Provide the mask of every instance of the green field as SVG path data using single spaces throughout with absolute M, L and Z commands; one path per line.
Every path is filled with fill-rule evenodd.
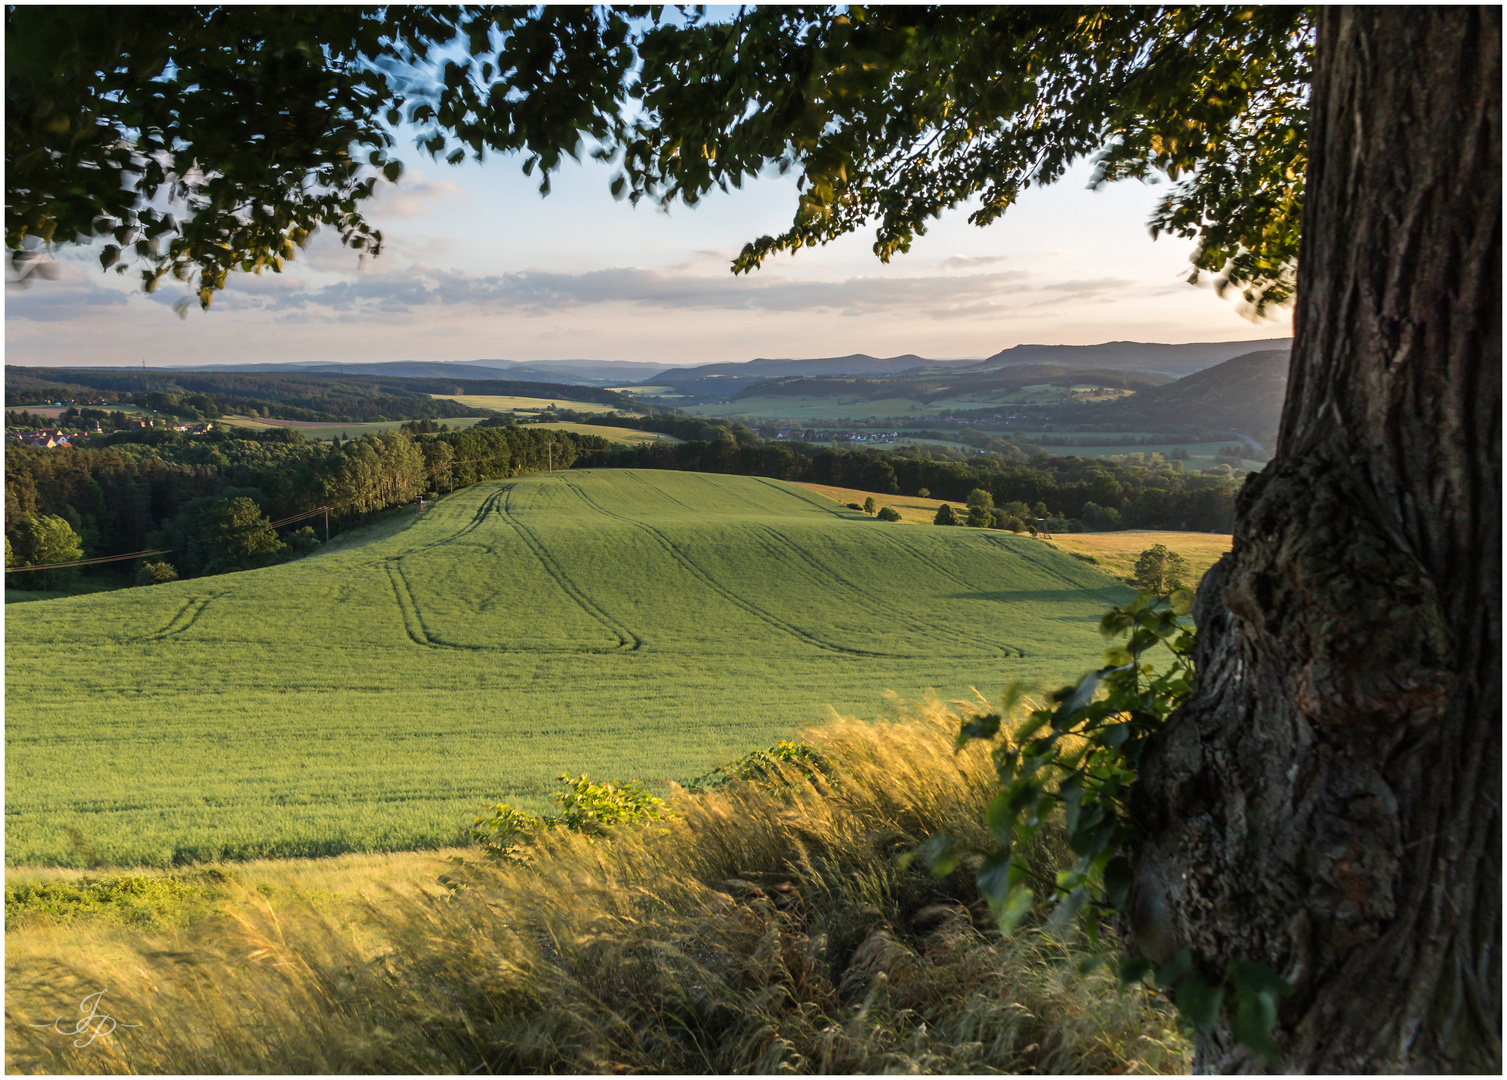
M 599 469 L 481 484 L 450 495 L 402 528 L 384 520 L 373 537 L 275 568 L 6 608 L 6 862 L 81 866 L 92 856 L 68 837 L 74 828 L 105 864 L 148 863 L 421 848 L 454 842 L 479 802 L 507 800 L 538 808 L 563 770 L 655 782 L 684 779 L 838 711 L 875 716 L 885 690 L 920 698 L 930 686 L 945 698 L 997 693 L 1010 678 L 1072 679 L 1099 660 L 1098 616 L 1130 593 L 1085 563 L 1038 542 L 997 532 L 882 523 L 794 485 L 754 478 Z
M 631 446 L 647 443 L 662 444 L 678 444 L 684 441 L 674 436 L 659 432 L 645 431 L 608 425 L 598 425 L 567 422 L 552 422 L 528 425 L 531 429 L 564 430 L 578 434 L 599 436 L 616 445 Z
M 339 436 L 342 440 L 359 438 L 366 434 L 397 430 L 410 421 L 401 420 L 352 423 L 279 423 L 237 416 L 217 417 L 214 423 L 258 430 L 268 430 L 274 428 L 293 428 L 309 440 L 327 441 Z M 447 426 L 451 430 L 462 430 L 481 422 L 485 417 L 438 418 L 437 423 Z
M 564 398 L 542 398 L 494 395 L 430 394 L 433 398 L 453 401 L 465 407 L 476 407 L 502 411 L 516 411 L 535 412 L 554 407 L 571 409 L 575 411 L 604 413 L 614 411 L 616 407 L 602 403 Z

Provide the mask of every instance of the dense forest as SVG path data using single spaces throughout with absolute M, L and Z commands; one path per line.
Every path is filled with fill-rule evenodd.
M 448 400 L 442 395 L 496 395 L 592 402 L 619 408 L 632 408 L 631 399 L 616 391 L 551 383 L 502 380 L 474 380 L 296 372 L 291 373 L 80 369 L 44 369 L 7 366 L 5 382 L 7 408 L 47 401 L 127 402 L 186 419 L 211 419 L 227 413 L 297 420 L 348 423 L 487 415 L 493 411 Z

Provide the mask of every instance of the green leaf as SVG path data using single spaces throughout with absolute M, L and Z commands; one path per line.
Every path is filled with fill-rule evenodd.
M 977 882 L 981 896 L 988 901 L 992 910 L 998 911 L 1009 895 L 1013 884 L 1011 880 L 1012 861 L 1011 854 L 1006 850 L 994 852 L 986 858 L 978 873 Z
M 1088 957 L 1078 963 L 1077 968 L 1079 976 L 1085 976 L 1089 974 L 1107 961 L 1110 954 L 1102 951 Z
M 1151 973 L 1153 965 L 1148 959 L 1140 956 L 1123 955 L 1117 966 L 1118 988 L 1121 993 L 1132 985 L 1143 980 Z
M 1180 980 L 1175 996 L 1175 1002 L 1179 1011 L 1200 1034 L 1208 1034 L 1217 1021 L 1224 994 L 1223 988 L 1212 987 L 1196 972 L 1190 971 Z
M 939 878 L 944 878 L 955 870 L 959 861 L 960 853 L 954 840 L 945 833 L 938 833 L 928 838 L 917 850 L 917 855 L 933 876 Z
M 1119 912 L 1127 912 L 1129 905 L 1129 895 L 1132 882 L 1132 870 L 1128 860 L 1121 856 L 1111 859 L 1104 871 L 1104 885 L 1110 904 Z
M 1023 886 L 1017 886 L 1011 890 L 1007 903 L 998 917 L 998 924 L 1002 933 L 1007 936 L 1012 935 L 1020 922 L 1030 910 L 1034 895 L 1030 889 Z
M 1012 809 L 1009 789 L 1001 789 L 990 803 L 986 811 L 986 824 L 991 834 L 997 842 L 1007 847 L 1011 841 L 1016 814 Z
M 1185 948 L 1178 951 L 1173 961 L 1159 969 L 1156 974 L 1156 983 L 1159 988 L 1167 989 L 1172 987 L 1192 969 L 1191 953 Z
M 964 723 L 956 739 L 956 746 L 960 749 L 973 739 L 992 739 L 999 732 L 1001 721 L 1000 715 L 992 713 L 971 717 Z
M 1251 961 L 1237 961 L 1227 966 L 1226 977 L 1235 990 L 1237 1003 L 1235 1025 L 1235 1034 L 1238 1041 L 1266 1059 L 1274 1067 L 1281 1053 L 1270 1035 L 1276 1024 L 1276 999 L 1294 992 L 1293 987 L 1267 965 Z

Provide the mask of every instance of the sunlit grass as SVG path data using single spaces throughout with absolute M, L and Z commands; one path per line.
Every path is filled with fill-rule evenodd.
M 894 709 L 898 722 L 873 725 L 842 718 L 803 735 L 836 767 L 829 781 L 815 786 L 794 774 L 780 787 L 736 783 L 708 794 L 671 796 L 672 821 L 620 831 L 609 844 L 553 835 L 531 866 L 449 865 L 449 886 L 387 888 L 364 857 L 290 866 L 279 881 L 269 868 L 239 867 L 225 880 L 217 914 L 155 932 L 92 917 L 55 927 L 39 916 L 7 925 L 7 1069 L 13 1072 L 565 1072 L 1078 1073 L 1186 1071 L 1189 1053 L 1173 1017 L 1138 989 L 1119 997 L 1106 965 L 1082 976 L 1083 944 L 1030 929 L 1002 939 L 981 907 L 968 868 L 938 881 L 904 858 L 922 838 L 939 831 L 978 844 L 994 774 L 982 747 L 953 752 L 958 715 L 936 701 Z M 84 1048 L 38 1023 L 76 1017 L 82 996 L 103 988 L 108 1015 L 130 1024 Z M 1049 830 L 1028 855 L 1048 868 L 1062 836 Z M 418 866 L 409 858 L 389 869 L 409 880 Z
M 449 846 L 479 803 L 506 801 L 539 811 L 562 768 L 648 783 L 658 790 L 823 717 L 829 705 L 851 714 L 872 709 L 881 694 L 995 692 L 1016 676 L 1060 683 L 1099 660 L 1098 618 L 1127 591 L 1091 567 L 1033 540 L 987 530 L 900 527 L 861 516 L 797 486 L 751 478 L 633 470 L 589 470 L 477 485 L 442 499 L 420 518 L 386 518 L 369 540 L 268 569 L 11 607 L 6 611 L 6 856 L 10 865 L 177 864 L 228 858 L 297 857 Z

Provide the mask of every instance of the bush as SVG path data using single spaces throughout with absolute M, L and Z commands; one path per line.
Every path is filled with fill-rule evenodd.
M 992 509 L 979 505 L 969 507 L 966 523 L 968 527 L 979 528 L 991 527 L 994 523 Z
M 304 526 L 288 535 L 284 541 L 289 558 L 301 558 L 313 553 L 322 547 L 322 543 L 312 526 Z
M 863 506 L 855 502 L 852 502 L 845 504 L 847 508 L 857 511 L 863 512 Z
M 931 498 L 931 493 L 929 489 L 925 487 L 922 487 L 917 489 L 917 496 L 921 498 Z
M 178 580 L 179 575 L 173 565 L 163 562 L 148 562 L 143 564 L 138 568 L 135 578 L 136 586 L 146 586 L 164 583 Z
M 592 783 L 585 773 L 578 777 L 562 774 L 556 779 L 566 784 L 566 788 L 551 795 L 551 800 L 559 809 L 559 813 L 536 816 L 504 803 L 485 808 L 472 824 L 471 835 L 489 856 L 507 861 L 526 862 L 531 856 L 530 841 L 546 830 L 563 829 L 593 838 L 608 838 L 614 828 L 632 823 L 663 819 L 663 800 L 645 791 L 637 781 Z
M 953 526 L 960 525 L 961 523 L 957 514 L 949 504 L 944 503 L 938 510 L 934 520 L 934 524 L 948 526 Z
M 898 521 L 902 519 L 900 513 L 891 507 L 886 506 L 879 509 L 877 513 L 877 519 L 885 521 Z

